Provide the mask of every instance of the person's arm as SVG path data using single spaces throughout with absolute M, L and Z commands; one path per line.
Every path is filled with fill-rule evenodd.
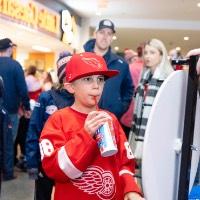
M 15 73 L 16 85 L 18 92 L 19 95 L 22 103 L 22 105 L 25 111 L 25 116 L 26 114 L 29 118 L 30 116 L 30 104 L 28 94 L 27 86 L 26 84 L 23 70 L 20 64 L 17 61 L 17 67 L 15 69 Z
M 50 116 L 45 125 L 41 134 L 40 141 L 40 149 L 43 169 L 48 176 L 56 181 L 64 182 L 80 177 L 90 164 L 94 158 L 98 153 L 98 148 L 96 142 L 88 133 L 84 128 L 79 129 L 73 136 L 68 137 L 64 136 L 69 134 L 63 131 L 65 125 L 61 116 L 60 115 L 60 111 L 63 112 L 63 109 L 55 113 L 51 116 Z M 70 117 L 67 117 L 66 120 L 70 121 Z M 65 126 L 68 126 L 67 121 Z M 76 126 L 76 124 L 73 125 Z
M 125 134 L 122 129 L 119 123 L 116 118 L 114 127 L 116 132 L 118 133 L 118 152 L 117 157 L 119 161 L 119 166 L 120 170 L 119 174 L 120 176 L 120 180 L 122 184 L 124 192 L 124 199 L 127 200 L 139 200 L 143 199 L 142 196 L 141 192 L 133 176 L 134 176 L 135 170 L 135 162 L 134 157 L 132 153 L 131 149 L 127 140 Z
M 132 192 L 128 192 L 130 193 L 125 194 L 124 200 L 145 200 L 145 199 L 141 197 L 138 193 Z
M 37 102 L 36 103 L 30 119 L 29 126 L 26 138 L 26 155 L 27 165 L 29 176 L 29 177 L 33 179 L 37 179 L 37 175 L 40 162 L 39 140 L 40 134 L 42 130 L 43 126 L 45 122 L 45 116 L 44 118 L 45 113 L 45 109 L 47 102 L 45 101 L 47 101 L 44 94 L 42 93 L 39 97 Z
M 200 55 L 200 48 L 196 49 L 194 49 L 189 51 L 186 56 L 187 57 L 194 56 L 192 55 L 196 56 L 194 55 Z M 200 76 L 200 57 L 199 59 L 196 66 L 197 74 L 199 74 Z
M 128 65 L 127 63 L 125 66 L 125 75 L 122 83 L 121 90 L 122 94 L 121 97 L 122 95 L 122 99 L 123 109 L 121 115 L 122 115 L 127 111 L 132 100 L 134 91 L 134 87 L 130 72 Z

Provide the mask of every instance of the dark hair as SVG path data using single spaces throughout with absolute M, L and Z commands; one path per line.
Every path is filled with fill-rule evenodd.
M 44 83 L 48 82 L 52 82 L 53 84 L 53 80 L 50 72 L 46 72 L 47 77 L 44 79 Z
M 137 49 L 138 57 L 142 57 L 143 55 L 143 47 L 142 46 L 138 46 Z
M 28 69 L 27 70 L 27 75 L 33 75 L 34 76 L 35 75 L 37 70 L 36 66 L 31 65 L 31 67 L 30 65 Z

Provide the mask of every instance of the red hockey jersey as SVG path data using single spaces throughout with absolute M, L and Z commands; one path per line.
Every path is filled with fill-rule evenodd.
M 123 200 L 125 193 L 132 191 L 139 193 L 141 193 L 133 177 L 135 168 L 133 156 L 123 131 L 117 119 L 113 114 L 109 113 L 112 116 L 117 145 L 118 147 L 118 153 L 109 157 L 102 157 L 99 150 L 96 141 L 84 129 L 84 123 L 87 116 L 86 114 L 80 113 L 70 108 L 65 108 L 56 112 L 51 116 L 49 118 L 45 125 L 40 138 L 40 146 L 43 168 L 48 176 L 55 180 L 55 193 L 54 200 Z

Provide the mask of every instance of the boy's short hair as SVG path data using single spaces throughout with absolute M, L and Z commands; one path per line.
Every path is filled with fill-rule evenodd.
M 110 78 L 118 74 L 120 72 L 117 70 L 108 70 L 106 63 L 103 57 L 91 52 L 83 52 L 85 53 L 75 54 L 73 55 L 68 63 L 67 62 L 66 69 L 66 80 L 67 82 L 71 82 L 82 77 L 88 76 L 91 75 L 103 75 L 107 77 L 108 78 Z

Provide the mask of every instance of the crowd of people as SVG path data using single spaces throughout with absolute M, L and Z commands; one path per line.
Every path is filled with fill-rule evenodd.
M 58 83 L 53 83 L 50 73 L 45 72 L 43 80 L 38 79 L 36 66 L 31 66 L 24 72 L 20 64 L 12 58 L 14 43 L 8 38 L 0 40 L 0 119 L 1 123 L 0 148 L 0 167 L 3 181 L 8 181 L 17 178 L 14 173 L 14 165 L 28 173 L 30 179 L 35 180 L 35 186 L 34 199 L 39 200 L 63 200 L 63 195 L 71 199 L 109 199 L 139 200 L 143 199 L 141 180 L 142 176 L 141 172 L 143 145 L 148 118 L 155 98 L 159 89 L 167 77 L 177 69 L 171 65 L 168 52 L 161 40 L 157 39 L 151 39 L 134 50 L 130 49 L 125 49 L 123 58 L 112 51 L 111 44 L 116 30 L 113 22 L 107 18 L 99 22 L 93 39 L 88 40 L 84 45 L 84 52 L 73 55 L 66 51 L 61 52 L 56 63 Z M 102 157 L 98 148 L 96 133 L 105 123 L 112 124 L 112 131 L 115 137 L 115 142 L 118 150 L 117 154 L 109 157 Z M 200 49 L 189 51 L 186 57 L 200 54 Z M 197 73 L 200 74 L 200 59 L 197 64 Z M 18 145 L 20 145 L 20 159 L 18 153 Z

